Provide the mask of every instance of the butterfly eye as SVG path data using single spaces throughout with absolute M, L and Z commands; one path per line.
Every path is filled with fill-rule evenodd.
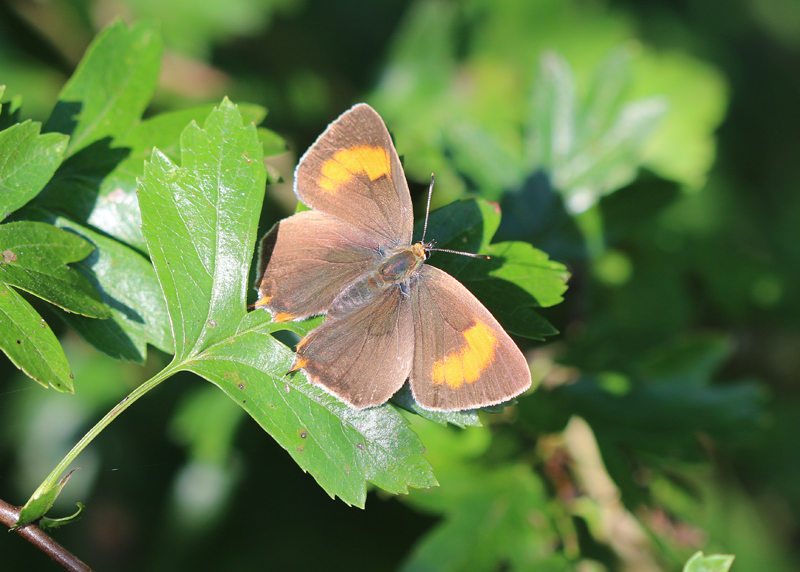
M 433 240 L 429 242 L 424 244 L 423 247 L 424 256 L 424 260 L 428 260 L 430 258 L 431 254 L 432 251 L 435 250 L 435 244 L 436 244 L 435 240 Z

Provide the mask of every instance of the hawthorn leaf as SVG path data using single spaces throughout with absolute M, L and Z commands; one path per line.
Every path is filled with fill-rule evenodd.
M 0 132 L 0 220 L 5 218 L 39 194 L 60 164 L 67 147 L 69 137 L 58 133 L 40 134 L 41 123 L 26 121 L 11 126 Z
M 728 572 L 735 558 L 733 555 L 723 555 L 717 554 L 705 556 L 702 551 L 697 551 L 686 563 L 682 572 Z
M 23 297 L 8 285 L 0 283 L 0 347 L 13 363 L 29 377 L 44 387 L 50 387 L 63 392 L 73 392 L 72 374 L 64 352 L 55 335 L 45 321 Z
M 243 126 L 240 111 L 226 99 L 205 121 L 203 128 L 192 122 L 181 134 L 180 167 L 158 149 L 151 154 L 139 191 L 144 235 L 165 298 L 175 343 L 174 369 L 193 371 L 220 387 L 287 450 L 304 471 L 308 471 L 330 496 L 338 496 L 347 503 L 364 506 L 368 481 L 393 493 L 405 492 L 408 486 L 425 487 L 436 484 L 429 465 L 422 455 L 423 447 L 402 416 L 390 405 L 357 412 L 308 382 L 302 374 L 287 375 L 294 354 L 272 335 L 280 330 L 300 331 L 297 324 L 274 324 L 266 311 L 245 312 L 249 273 L 266 178 L 262 157 L 263 149 L 254 125 Z
M 95 248 L 78 235 L 41 222 L 21 221 L 0 225 L 0 251 L 2 258 L 0 262 L 0 282 L 6 283 L 43 299 L 67 311 L 93 318 L 108 318 L 111 314 L 92 285 L 84 276 L 68 265 L 86 258 Z

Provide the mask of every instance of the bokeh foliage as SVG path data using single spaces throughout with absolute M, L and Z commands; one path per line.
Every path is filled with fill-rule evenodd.
M 786 2 L 754 0 L 733 5 L 715 0 L 646 3 L 529 1 L 231 2 L 223 15 L 216 6 L 123 2 L 126 15 L 162 20 L 166 58 L 142 52 L 142 66 L 163 66 L 167 71 L 144 99 L 126 108 L 125 158 L 103 143 L 102 129 L 62 150 L 53 134 L 44 142 L 83 172 L 81 148 L 94 144 L 101 157 L 93 180 L 57 177 L 54 184 L 72 188 L 76 201 L 47 203 L 36 220 L 65 228 L 83 212 L 100 213 L 76 233 L 111 257 L 82 263 L 86 268 L 148 266 L 137 213 L 116 190 L 131 191 L 153 145 L 177 160 L 177 137 L 191 119 L 203 120 L 222 96 L 271 108 L 265 124 L 286 137 L 296 158 L 329 121 L 355 101 L 367 100 L 382 114 L 393 133 L 417 198 L 432 170 L 437 173 L 436 205 L 475 195 L 498 202 L 504 215 L 493 240 L 528 242 L 573 273 L 566 299 L 543 314 L 562 333 L 544 343 L 521 340 L 540 388 L 498 414 L 480 414 L 484 426 L 458 429 L 409 416 L 441 486 L 389 500 L 375 493 L 363 513 L 334 503 L 220 393 L 189 379 L 166 385 L 118 419 L 83 456 L 56 509 L 82 501 L 90 507 L 83 520 L 58 531 L 58 538 L 98 568 L 141 569 L 211 568 L 468 570 L 679 569 L 695 551 L 736 553 L 732 570 L 791 570 L 798 557 L 791 544 L 800 510 L 800 458 L 796 453 L 799 259 L 796 95 L 784 79 L 796 75 L 799 26 Z M 27 298 L 62 338 L 77 394 L 58 395 L 33 387 L 8 364 L 0 386 L 0 475 L 4 475 L 1 497 L 20 504 L 81 434 L 113 404 L 166 363 L 166 354 L 173 340 L 121 312 L 111 318 L 138 343 L 125 346 L 95 335 L 105 352 L 146 366 L 110 361 L 69 334 L 46 306 Z M 63 83 L 112 8 L 101 2 L 55 2 L 45 6 L 3 5 L 1 13 L 0 78 L 7 88 L 0 114 L 2 128 L 25 118 L 45 121 Z M 269 186 L 260 231 L 289 211 L 285 187 Z M 41 558 L 9 537 L 2 543 L 9 562 Z M 102 289 L 134 295 L 155 282 L 109 281 Z M 91 318 L 62 313 L 64 321 L 92 341 Z M 262 130 L 261 143 L 278 153 L 280 141 Z M 517 315 L 520 330 L 530 326 L 538 311 Z M 257 105 L 241 110 L 256 123 L 264 118 Z M 292 157 L 272 164 L 288 178 Z M 86 190 L 100 193 L 88 212 Z M 47 137 L 23 122 L 28 137 Z M 51 23 L 59 19 L 72 23 L 69 32 Z

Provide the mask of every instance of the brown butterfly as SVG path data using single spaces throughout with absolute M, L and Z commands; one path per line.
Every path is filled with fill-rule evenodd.
M 300 201 L 312 209 L 282 220 L 263 238 L 260 251 L 257 307 L 269 309 L 275 321 L 299 320 L 313 315 L 328 314 L 324 322 L 299 342 L 292 371 L 303 370 L 311 381 L 357 409 L 383 404 L 408 381 L 417 404 L 429 410 L 451 411 L 480 408 L 504 402 L 524 392 L 531 384 L 531 374 L 525 357 L 494 317 L 459 281 L 440 269 L 425 264 L 433 244 L 412 243 L 413 211 L 407 183 L 395 147 L 380 115 L 367 104 L 357 104 L 332 123 L 302 157 L 295 172 L 294 190 Z

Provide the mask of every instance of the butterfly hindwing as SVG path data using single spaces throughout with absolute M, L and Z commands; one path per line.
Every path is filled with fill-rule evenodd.
M 531 386 L 531 375 L 526 359 L 499 323 L 471 292 L 453 277 L 437 268 L 425 264 L 412 282 L 411 298 L 414 329 L 414 362 L 410 378 L 410 384 L 415 400 L 425 409 L 446 411 L 479 408 L 500 403 L 518 395 Z
M 366 280 L 352 286 L 340 298 L 350 300 L 357 297 L 362 301 L 357 304 L 335 302 L 324 323 L 311 332 L 297 346 L 297 356 L 292 370 L 303 369 L 312 382 L 354 407 L 361 408 L 379 405 L 387 401 L 404 383 L 410 373 L 414 351 L 414 326 L 412 321 L 410 301 L 399 286 L 373 292 Z

